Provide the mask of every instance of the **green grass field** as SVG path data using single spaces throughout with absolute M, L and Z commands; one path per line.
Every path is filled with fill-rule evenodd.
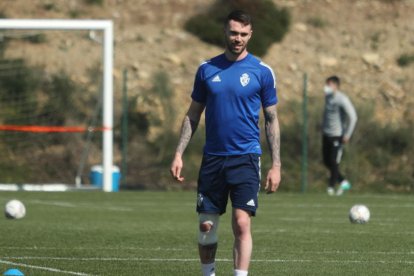
M 25 202 L 28 212 L 23 220 L 0 219 L 0 273 L 11 267 L 18 268 L 27 275 L 200 275 L 196 246 L 197 217 L 194 211 L 195 196 L 194 192 L 123 192 L 119 193 L 83 192 L 54 193 L 2 192 L 0 198 L 2 206 L 10 199 L 17 198 Z M 347 195 L 341 198 L 329 197 L 324 194 L 309 194 L 305 195 L 280 193 L 272 195 L 261 194 L 259 212 L 253 223 L 254 247 L 253 258 L 249 275 L 414 275 L 414 201 L 412 196 L 396 195 Z M 229 214 L 224 214 L 219 231 L 220 241 L 218 253 L 217 275 L 232 275 L 232 239 Z M 365 225 L 351 225 L 348 220 L 348 210 L 355 203 L 365 203 L 371 210 L 371 221 Z

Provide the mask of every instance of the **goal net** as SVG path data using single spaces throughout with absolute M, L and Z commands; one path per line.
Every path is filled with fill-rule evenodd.
M 89 169 L 94 165 L 103 165 L 103 190 L 112 192 L 112 146 L 113 104 L 112 77 L 113 55 L 112 22 L 99 20 L 19 20 L 1 19 L 0 25 L 0 183 L 34 184 L 60 183 L 81 185 L 89 182 Z M 99 63 L 88 67 L 84 74 L 72 70 L 66 70 L 62 64 L 71 64 L 71 58 L 88 59 L 87 51 L 70 46 L 76 43 L 76 39 L 82 40 L 89 39 L 89 44 L 93 43 L 95 48 L 102 53 Z M 63 67 L 57 70 L 47 64 L 52 53 L 50 49 L 61 37 L 65 37 L 68 32 L 75 38 L 71 45 L 57 45 L 55 60 L 59 59 L 57 67 Z M 91 31 L 102 33 L 100 40 L 87 34 Z M 39 47 L 41 43 L 48 47 Z M 37 48 L 31 52 L 30 47 Z M 72 55 L 75 50 L 80 52 Z

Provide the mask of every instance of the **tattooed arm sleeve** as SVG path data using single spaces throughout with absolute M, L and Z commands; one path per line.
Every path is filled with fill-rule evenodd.
M 266 136 L 271 156 L 272 160 L 272 166 L 281 166 L 280 153 L 280 134 L 279 123 L 277 113 L 276 105 L 272 105 L 265 108 L 264 107 L 265 124 L 265 128 Z
M 192 102 L 188 111 L 183 120 L 183 122 L 181 128 L 181 132 L 178 144 L 176 149 L 176 153 L 178 153 L 182 155 L 196 130 L 198 126 L 202 112 L 204 111 L 204 104 L 196 102 L 197 101 L 192 101 Z

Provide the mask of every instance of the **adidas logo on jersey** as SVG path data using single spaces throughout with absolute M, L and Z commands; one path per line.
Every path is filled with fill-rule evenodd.
M 246 203 L 246 205 L 255 207 L 255 203 L 253 199 L 252 199 Z
M 216 75 L 212 80 L 212 82 L 221 82 L 221 80 L 219 76 L 220 75 Z

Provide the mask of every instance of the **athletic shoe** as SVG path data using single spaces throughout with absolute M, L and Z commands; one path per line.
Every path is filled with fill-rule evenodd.
M 343 180 L 340 184 L 340 188 L 345 191 L 347 191 L 351 189 L 351 183 L 347 180 Z
M 340 196 L 343 195 L 344 191 L 340 186 L 336 192 L 336 196 Z
M 347 180 L 343 180 L 340 184 L 340 185 L 336 193 L 337 196 L 339 196 L 343 195 L 344 191 L 347 191 L 351 189 L 351 185 L 349 181 Z
M 328 187 L 327 190 L 327 192 L 329 196 L 333 196 L 335 193 L 335 192 L 334 188 L 330 187 Z

